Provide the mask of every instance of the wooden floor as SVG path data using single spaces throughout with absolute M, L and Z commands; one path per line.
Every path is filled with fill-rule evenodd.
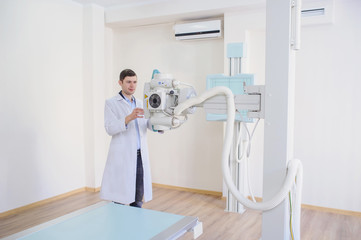
M 225 201 L 218 197 L 162 188 L 157 187 L 153 188 L 154 200 L 144 204 L 144 208 L 182 215 L 195 216 L 203 223 L 203 229 L 204 233 L 197 239 L 204 240 L 230 240 L 235 239 L 258 240 L 261 236 L 261 213 L 253 210 L 248 210 L 243 214 L 229 213 L 224 211 L 225 205 Z M 99 193 L 82 192 L 60 200 L 16 214 L 6 217 L 0 218 L 0 238 L 7 236 L 69 213 L 96 203 L 100 201 Z M 361 239 L 361 217 L 348 216 L 307 209 L 302 209 L 301 230 L 301 239 L 306 240 L 320 240 L 324 239 L 331 240 Z M 192 233 L 187 233 L 181 240 L 192 239 Z

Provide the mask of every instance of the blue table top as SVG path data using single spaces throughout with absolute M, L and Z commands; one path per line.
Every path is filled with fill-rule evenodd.
M 184 216 L 183 216 L 150 210 L 131 207 L 112 203 L 109 203 L 81 214 L 59 222 L 18 239 L 27 240 L 56 240 L 60 239 L 73 240 L 78 240 L 121 239 L 128 239 L 132 240 L 141 239 L 150 239 L 157 235 L 166 229 L 172 228 L 178 222 L 184 222 Z

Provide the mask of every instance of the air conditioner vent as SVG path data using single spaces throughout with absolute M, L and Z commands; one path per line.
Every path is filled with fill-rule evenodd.
M 302 17 L 319 16 L 325 15 L 325 8 L 318 8 L 316 9 L 311 9 L 303 10 L 301 11 L 301 15 Z
M 175 33 L 175 38 L 178 40 L 202 39 L 207 38 L 217 38 L 222 37 L 221 20 L 212 20 L 210 21 L 196 22 L 180 24 L 176 24 L 174 27 Z

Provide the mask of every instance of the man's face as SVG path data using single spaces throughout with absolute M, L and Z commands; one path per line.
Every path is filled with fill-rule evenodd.
M 130 96 L 134 94 L 137 86 L 137 76 L 126 76 L 123 81 L 119 81 L 119 85 L 121 86 L 123 94 Z

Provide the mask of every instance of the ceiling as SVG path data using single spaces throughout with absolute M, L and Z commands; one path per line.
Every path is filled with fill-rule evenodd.
M 170 1 L 172 0 L 72 0 L 74 1 L 83 4 L 94 4 L 107 8 L 119 6 L 135 6 L 146 5 L 161 2 Z
M 137 26 L 178 21 L 187 21 L 197 19 L 202 19 L 218 17 L 222 16 L 225 10 L 229 11 L 233 11 L 241 9 L 245 10 L 250 8 L 259 7 L 260 5 L 265 6 L 266 0 L 184 0 L 71 0 L 84 5 L 90 4 L 94 4 L 104 8 L 105 10 L 105 20 L 108 25 L 114 27 L 122 27 Z M 123 9 L 127 8 L 129 9 L 140 6 L 139 11 L 134 12 L 124 11 Z M 149 8 L 154 6 L 153 10 L 149 11 Z

